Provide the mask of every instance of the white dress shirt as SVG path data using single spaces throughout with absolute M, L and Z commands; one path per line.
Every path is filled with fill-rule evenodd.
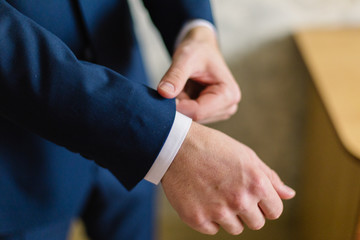
M 172 127 L 166 140 L 159 154 L 153 164 L 144 178 L 144 179 L 157 185 L 161 180 L 167 170 L 171 164 L 180 148 L 190 128 L 192 121 L 192 119 L 178 112 L 176 112 L 174 121 Z M 179 33 L 175 43 L 175 48 L 183 40 L 188 32 L 192 29 L 199 26 L 209 27 L 215 34 L 217 33 L 213 24 L 205 20 L 201 19 L 195 19 L 186 23 L 183 27 Z

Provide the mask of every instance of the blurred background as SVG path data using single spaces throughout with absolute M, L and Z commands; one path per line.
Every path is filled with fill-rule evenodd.
M 293 33 L 301 29 L 316 28 L 331 28 L 360 25 L 360 0 L 213 0 L 212 4 L 216 22 L 220 44 L 224 56 L 241 88 L 243 96 L 237 114 L 227 121 L 211 125 L 253 148 L 264 161 L 277 172 L 285 182 L 296 189 L 299 185 L 304 149 L 304 123 L 306 107 L 306 91 L 310 77 L 295 44 Z M 285 203 L 284 214 L 279 220 L 268 222 L 261 231 L 252 231 L 248 229 L 239 237 L 233 237 L 221 231 L 217 236 L 205 236 L 197 233 L 182 223 L 160 190 L 158 207 L 159 213 L 158 239 L 164 240 L 193 239 L 199 240 L 212 239 L 240 239 L 257 240 L 272 239 L 281 240 L 296 239 L 298 215 L 297 205 L 298 198 Z M 147 63 L 147 69 L 155 86 L 169 66 L 169 57 L 163 47 L 158 34 L 151 24 L 148 16 L 139 0 L 131 0 L 131 7 L 136 16 L 136 26 Z

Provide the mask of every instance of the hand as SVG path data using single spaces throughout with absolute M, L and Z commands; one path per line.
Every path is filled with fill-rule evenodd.
M 295 191 L 283 184 L 277 174 L 262 162 L 250 148 L 222 133 L 195 123 L 193 123 L 187 137 L 170 167 L 162 179 L 162 186 L 169 201 L 184 222 L 197 231 L 207 234 L 215 234 L 221 225 L 228 233 L 236 235 L 242 232 L 245 224 L 251 229 L 259 229 L 263 227 L 266 219 L 276 219 L 281 215 L 283 208 L 281 199 L 289 199 L 294 197 Z
M 166 98 L 173 98 L 177 97 L 177 110 L 193 119 L 195 121 L 202 123 L 209 123 L 227 119 L 237 111 L 237 106 L 241 96 L 240 90 L 235 80 L 227 66 L 218 48 L 217 41 L 214 33 L 209 29 L 205 27 L 197 27 L 190 31 L 176 50 L 173 56 L 172 63 L 170 67 L 160 82 L 158 88 L 159 94 Z

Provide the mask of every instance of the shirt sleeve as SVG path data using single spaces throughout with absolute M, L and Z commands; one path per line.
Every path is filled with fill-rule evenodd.
M 189 0 L 142 0 L 145 6 L 148 10 L 150 16 L 154 24 L 158 29 L 167 48 L 171 55 L 174 51 L 174 45 L 175 41 L 181 30 L 184 26 L 184 23 L 198 19 L 202 19 L 214 24 L 214 21 L 211 8 L 211 2 L 208 0 L 195 0 L 197 1 Z
M 150 169 L 144 178 L 144 179 L 157 185 L 159 183 L 174 159 L 184 140 L 188 132 L 192 122 L 190 118 L 176 111 L 174 122 L 167 139 L 164 144 L 158 156 Z M 196 27 L 201 26 L 207 27 L 213 31 L 216 35 L 216 31 L 214 26 L 211 22 L 201 19 L 196 19 L 189 21 L 185 24 L 176 38 L 175 47 L 176 48 L 190 30 Z
M 160 152 L 152 166 L 146 175 L 144 179 L 157 185 L 159 183 L 175 157 L 181 146 L 188 132 L 192 122 L 191 118 L 188 117 L 176 111 L 174 122 L 171 129 L 167 139 L 164 144 Z
M 193 19 L 195 20 L 191 20 L 186 23 L 185 24 L 182 28 L 177 37 L 175 41 L 174 50 L 178 46 L 185 37 L 190 30 L 196 27 L 201 27 L 199 26 L 210 28 L 208 29 L 212 30 L 215 35 L 217 35 L 216 29 L 214 25 L 210 22 L 206 20 L 202 19 Z

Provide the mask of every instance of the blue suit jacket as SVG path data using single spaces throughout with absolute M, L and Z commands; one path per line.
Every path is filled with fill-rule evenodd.
M 87 195 L 90 187 L 95 163 L 110 170 L 126 188 L 130 189 L 142 179 L 152 164 L 167 137 L 172 124 L 175 112 L 175 104 L 173 100 L 162 99 L 156 92 L 145 85 L 146 79 L 139 49 L 132 27 L 132 21 L 126 1 L 116 0 L 0 0 L 0 204 L 0 232 L 7 232 L 27 228 L 60 217 L 71 216 Z M 208 0 L 148 0 L 143 2 L 148 9 L 152 18 L 162 35 L 165 43 L 170 52 L 179 29 L 187 21 L 194 18 L 201 18 L 212 21 L 210 6 Z

